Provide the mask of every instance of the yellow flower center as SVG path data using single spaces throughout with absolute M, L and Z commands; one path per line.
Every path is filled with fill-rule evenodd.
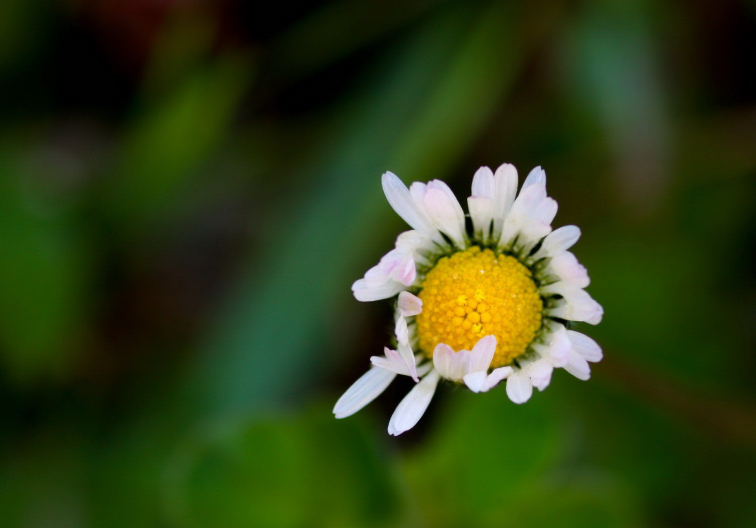
M 471 350 L 480 338 L 490 334 L 497 338 L 497 347 L 491 368 L 508 365 L 517 357 L 523 354 L 541 327 L 543 303 L 530 271 L 516 259 L 510 256 L 496 254 L 489 249 L 481 250 L 477 245 L 468 249 L 440 259 L 434 268 L 428 272 L 421 291 L 418 295 L 423 302 L 423 308 L 416 320 L 420 348 L 430 359 L 437 344 L 445 343 L 457 351 L 463 349 Z

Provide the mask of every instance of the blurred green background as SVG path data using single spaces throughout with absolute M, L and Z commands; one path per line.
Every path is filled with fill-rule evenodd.
M 354 0 L 275 2 L 160 0 L 2 0 L 0 9 L 0 527 L 453 527 L 584 528 L 617 527 L 756 527 L 756 83 L 756 1 Z M 379 175 L 389 169 L 408 181 L 444 178 L 464 199 L 476 168 L 514 162 L 522 174 L 542 164 L 560 209 L 555 225 L 579 224 L 584 234 L 575 251 L 592 275 L 591 293 L 607 310 L 601 326 L 581 328 L 601 342 L 606 356 L 585 384 L 560 371 L 549 389 L 521 407 L 508 402 L 504 389 L 478 396 L 444 385 L 418 427 L 396 439 L 385 433 L 389 416 L 412 383 L 399 379 L 381 398 L 353 417 L 336 421 L 331 406 L 387 342 L 391 329 L 390 303 L 360 304 L 352 298 L 349 285 L 390 248 L 403 225 L 383 198 Z

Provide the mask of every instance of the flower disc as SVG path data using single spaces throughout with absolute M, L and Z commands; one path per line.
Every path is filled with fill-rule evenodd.
M 418 295 L 423 302 L 423 310 L 417 317 L 417 332 L 420 349 L 430 359 L 437 344 L 444 343 L 456 350 L 466 349 L 471 350 L 480 338 L 487 335 L 495 335 L 498 344 L 491 368 L 508 365 L 517 357 L 523 354 L 538 332 L 542 323 L 543 302 L 530 270 L 513 257 L 505 255 L 497 255 L 492 251 L 475 246 L 440 259 L 427 274 L 421 291 Z

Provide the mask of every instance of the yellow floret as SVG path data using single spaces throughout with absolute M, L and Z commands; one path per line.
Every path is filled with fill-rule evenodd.
M 423 310 L 417 317 L 417 330 L 421 351 L 431 358 L 437 343 L 444 343 L 456 350 L 466 349 L 471 350 L 479 338 L 488 335 L 497 336 L 497 348 L 491 368 L 508 365 L 517 357 L 523 354 L 541 327 L 543 303 L 530 271 L 512 256 L 495 255 L 493 251 L 473 247 L 439 260 L 435 267 L 427 274 L 424 285 L 433 285 L 433 289 L 426 287 L 418 294 L 423 302 Z

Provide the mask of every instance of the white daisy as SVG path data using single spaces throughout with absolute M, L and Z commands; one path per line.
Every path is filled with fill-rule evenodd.
M 563 368 L 582 381 L 591 377 L 588 362 L 601 361 L 602 351 L 593 339 L 567 328 L 572 321 L 599 324 L 604 309 L 584 290 L 590 283 L 586 270 L 568 250 L 577 242 L 581 232 L 575 225 L 552 230 L 551 223 L 557 212 L 557 202 L 546 195 L 546 173 L 539 167 L 531 171 L 517 194 L 517 170 L 506 163 L 493 172 L 487 167 L 479 168 L 472 181 L 472 194 L 467 201 L 472 227 L 468 230 L 464 211 L 448 186 L 437 179 L 426 184 L 415 182 L 408 188 L 391 171 L 383 174 L 383 188 L 390 205 L 413 229 L 398 236 L 395 247 L 351 287 L 358 301 L 372 301 L 396 297 L 395 328 L 397 350 L 386 348 L 384 356 L 371 357 L 373 367 L 353 384 L 338 401 L 333 411 L 338 419 L 357 412 L 384 391 L 397 375 L 410 376 L 417 384 L 400 403 L 389 422 L 388 432 L 396 436 L 413 427 L 425 412 L 441 378 L 466 386 L 473 392 L 486 392 L 505 379 L 507 395 L 516 404 L 529 400 L 535 386 L 540 392 L 549 385 L 554 368 Z

